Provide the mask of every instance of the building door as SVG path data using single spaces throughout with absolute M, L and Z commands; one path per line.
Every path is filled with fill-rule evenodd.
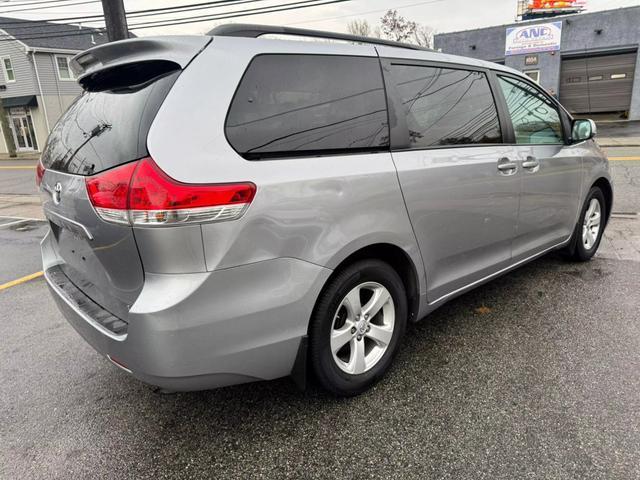
M 621 112 L 628 111 L 630 107 L 636 59 L 636 52 L 630 53 L 563 59 L 561 71 L 560 101 L 571 113 L 590 113 Z
M 17 151 L 33 151 L 38 149 L 34 128 L 30 112 L 24 108 L 20 107 L 18 108 L 11 108 L 9 112 L 11 121 L 10 124 L 14 138 Z

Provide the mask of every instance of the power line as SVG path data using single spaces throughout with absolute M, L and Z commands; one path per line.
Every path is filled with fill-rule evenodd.
M 21 1 L 13 0 L 1 0 L 8 5 L 5 5 L 11 7 L 13 6 L 18 7 L 26 5 L 43 4 L 55 3 L 59 3 L 64 2 L 70 0 L 25 0 Z M 96 0 L 94 1 L 100 1 Z
M 139 18 L 176 13 L 214 8 L 259 2 L 264 0 L 218 0 L 214 1 L 168 7 L 154 8 L 129 12 L 127 14 L 127 18 Z M 42 20 L 48 22 L 61 22 L 65 21 L 89 23 L 103 22 L 103 14 L 97 15 L 90 15 Z M 342 15 L 303 22 L 294 22 L 289 25 L 297 25 L 351 17 L 386 11 L 388 9 L 377 9 L 346 15 Z M 31 21 L 27 20 L 12 22 L 0 22 L 0 27 L 11 25 L 19 25 L 23 30 L 37 28 L 42 28 L 42 25 L 22 25 Z M 407 8 L 441 2 L 445 0 L 432 0 L 428 1 L 396 6 L 396 8 Z M 67 32 L 71 33 L 75 30 L 56 30 L 48 33 L 59 34 Z M 181 19 L 177 19 L 174 21 L 188 20 L 192 18 L 203 18 L 207 17 L 204 15 L 200 17 L 185 17 Z M 93 0 L 66 5 L 77 5 L 96 2 Z M 133 24 L 132 27 L 136 25 L 149 25 L 150 29 L 153 22 L 144 22 L 146 23 Z M 168 19 L 166 20 L 159 20 L 156 22 L 157 26 L 164 22 L 173 21 Z M 52 0 L 46 0 L 41 2 L 30 2 L 33 3 L 52 3 Z M 271 6 L 261 7 L 266 9 L 279 7 L 276 5 Z M 53 0 L 53 3 L 59 3 L 59 0 Z M 59 25 L 62 27 L 69 27 L 66 25 Z M 90 28 L 103 28 L 101 26 Z M 46 31 L 41 34 L 47 35 Z M 55 8 L 52 6 L 46 8 Z
M 301 0 L 281 5 L 273 5 L 241 10 L 233 11 L 225 13 L 200 15 L 180 18 L 173 20 L 166 19 L 162 20 L 141 22 L 130 25 L 131 29 L 137 29 L 150 28 L 168 25 L 177 25 L 191 23 L 196 23 L 223 18 L 234 18 L 240 16 L 244 16 L 282 11 L 299 8 L 334 3 L 338 3 L 351 0 L 335 0 L 331 1 L 323 0 Z M 48 32 L 54 34 L 73 33 L 79 33 L 76 28 L 72 29 Z M 38 32 L 25 36 L 21 38 L 29 38 L 32 36 L 42 37 L 51 36 L 46 32 Z M 239 1 L 233 4 L 263 1 L 265 0 L 224 0 L 225 2 L 234 1 Z M 70 25 L 58 25 L 63 28 L 68 28 Z M 84 27 L 87 28 L 103 28 L 101 27 Z M 58 26 L 52 23 L 51 27 Z M 0 29 L 5 24 L 0 24 Z
M 273 13 L 327 5 L 346 2 L 352 0 L 304 0 L 283 5 L 235 11 L 227 14 L 219 14 L 208 16 L 187 17 L 173 21 L 166 21 L 162 23 L 155 22 L 147 22 L 138 24 L 130 25 L 131 30 L 135 30 L 196 23 L 263 14 Z M 94 34 L 99 32 L 104 27 L 83 27 L 84 31 L 76 29 L 64 31 L 57 31 L 54 35 L 50 34 L 35 35 L 35 34 L 22 36 L 18 35 L 4 35 L 0 41 L 10 41 L 14 39 L 21 40 L 30 40 Z
M 266 1 L 264 0 L 216 0 L 201 3 L 149 9 L 127 12 L 128 17 L 133 17 L 149 15 L 156 15 L 172 13 L 210 8 L 218 8 L 225 5 L 233 5 L 239 3 L 245 3 L 248 1 Z M 91 19 L 104 19 L 103 14 L 95 14 L 93 15 L 78 16 L 47 19 L 41 20 L 47 22 L 91 22 Z M 20 24 L 24 22 L 19 20 L 14 22 L 0 22 L 0 25 Z M 84 1 L 83 3 L 95 3 L 92 1 Z
M 61 5 L 60 3 L 66 0 L 54 0 L 56 1 L 51 3 L 57 3 L 57 5 L 52 5 L 42 6 L 30 8 L 21 8 L 9 10 L 3 10 L 0 14 L 1 15 L 8 13 L 23 12 L 37 10 L 39 11 L 44 9 L 59 8 L 86 4 L 99 3 L 95 0 L 87 0 L 75 3 L 65 3 Z M 25 6 L 30 6 L 34 4 L 32 3 L 30 4 L 25 4 Z M 42 2 L 45 3 L 49 3 L 51 2 Z M 11 7 L 8 4 L 7 7 Z
M 130 18 L 159 15 L 174 13 L 179 13 L 188 11 L 203 10 L 211 8 L 219 8 L 227 5 L 231 6 L 239 4 L 250 3 L 261 1 L 270 1 L 268 0 L 216 0 L 201 3 L 149 9 L 127 12 L 127 17 Z M 94 22 L 104 18 L 102 14 L 89 15 L 68 17 L 44 19 L 41 21 L 50 22 Z M 0 25 L 6 25 L 15 24 L 19 25 L 25 21 L 18 21 L 12 22 L 0 22 Z
M 162 14 L 158 12 L 168 13 L 172 13 L 176 11 L 186 11 L 199 10 L 209 8 L 219 8 L 225 4 L 248 3 L 255 1 L 265 1 L 263 0 L 217 0 L 214 1 L 169 7 L 164 7 L 131 12 L 127 12 L 127 15 L 135 15 L 143 13 L 154 14 Z
M 63 3 L 71 0 L 42 0 L 26 1 L 22 1 L 18 2 L 9 0 L 4 0 L 5 6 L 8 7 L 15 7 L 28 6 L 40 4 Z M 92 0 L 97 2 L 98 0 Z
M 258 14 L 265 10 L 270 10 L 268 9 L 283 7 L 291 7 L 291 9 L 296 9 L 295 5 L 300 5 L 302 9 L 305 6 L 316 6 L 307 4 L 313 4 L 319 1 L 326 1 L 324 0 L 301 0 L 295 2 L 282 5 L 257 7 L 233 12 L 229 12 L 229 15 L 239 12 L 244 14 L 239 16 L 245 16 L 253 14 Z M 182 19 L 176 19 L 173 24 L 178 25 L 185 23 L 197 23 L 201 21 L 206 21 L 211 18 L 227 14 L 206 14 L 189 17 Z M 156 20 L 133 24 L 132 27 L 138 26 L 137 29 L 144 28 L 151 28 L 155 26 L 155 24 L 166 22 L 162 20 Z M 334 0 L 327 3 L 338 3 L 351 0 Z M 182 20 L 186 20 L 190 20 L 186 22 L 182 22 Z M 234 18 L 233 16 L 223 18 Z M 247 0 L 250 1 L 260 1 L 258 0 Z M 255 13 L 245 13 L 247 12 L 257 12 Z M 281 10 L 273 10 L 277 12 Z M 286 11 L 290 8 L 285 8 Z
M 301 22 L 294 22 L 289 25 L 297 25 L 311 23 L 315 23 L 328 20 L 332 20 L 351 17 L 364 15 L 372 13 L 376 13 L 385 12 L 389 10 L 389 8 L 373 10 L 371 10 L 357 13 L 324 18 Z M 430 0 L 411 4 L 395 6 L 394 5 L 393 9 L 407 8 L 417 6 L 438 3 L 446 0 Z

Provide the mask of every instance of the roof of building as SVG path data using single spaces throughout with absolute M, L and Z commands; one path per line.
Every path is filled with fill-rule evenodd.
M 107 42 L 106 32 L 102 29 L 71 24 L 57 23 L 38 20 L 29 20 L 7 17 L 0 17 L 0 29 L 30 47 L 48 49 L 61 49 L 81 51 Z M 0 35 L 0 40 L 8 37 Z
M 612 13 L 620 13 L 632 15 L 640 14 L 640 6 L 635 5 L 633 6 L 621 7 L 612 9 L 593 11 L 584 11 L 579 13 L 565 14 L 544 18 L 544 17 L 533 19 L 513 22 L 506 24 L 491 25 L 464 30 L 436 33 L 433 37 L 446 37 L 450 35 L 467 34 L 465 33 L 494 29 L 503 29 L 508 27 L 532 24 L 532 25 L 547 22 L 554 22 L 564 20 L 581 19 L 589 16 L 604 15 L 608 15 Z

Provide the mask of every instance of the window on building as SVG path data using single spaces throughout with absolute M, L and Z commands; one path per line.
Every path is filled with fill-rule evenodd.
M 563 138 L 561 122 L 558 110 L 548 98 L 533 86 L 513 78 L 500 76 L 499 80 L 508 108 L 512 121 L 517 144 L 563 144 Z
M 2 64 L 4 72 L 6 82 L 8 83 L 16 81 L 15 80 L 15 73 L 12 64 L 11 58 L 9 57 L 3 57 L 2 60 Z
M 540 82 L 540 70 L 530 70 L 522 72 L 530 78 L 535 82 L 539 84 Z
M 483 72 L 423 66 L 403 65 L 392 65 L 391 73 L 405 108 L 411 148 L 417 149 L 438 146 L 472 144 L 501 143 L 502 137 L 496 106 L 486 76 Z
M 56 62 L 58 74 L 59 79 L 64 80 L 75 80 L 75 78 L 69 64 L 69 57 L 63 56 L 56 56 Z
M 385 94 L 378 58 L 314 55 L 286 55 L 270 54 L 254 57 L 242 79 L 231 105 L 225 127 L 227 138 L 236 151 L 248 159 L 257 159 L 312 154 L 337 154 L 349 152 L 381 150 L 389 146 L 389 134 Z

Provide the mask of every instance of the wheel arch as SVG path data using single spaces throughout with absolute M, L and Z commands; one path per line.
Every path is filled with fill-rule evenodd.
M 602 191 L 605 198 L 606 206 L 606 216 L 605 225 L 607 224 L 610 218 L 612 212 L 613 200 L 613 189 L 611 184 L 609 180 L 604 177 L 600 177 L 594 182 L 590 188 L 597 187 Z
M 408 313 L 408 321 L 413 322 L 417 320 L 420 300 L 420 279 L 416 265 L 412 258 L 403 248 L 391 243 L 374 243 L 360 248 L 354 251 L 338 262 L 333 272 L 326 281 L 318 296 L 317 302 L 327 286 L 338 273 L 348 266 L 359 260 L 368 259 L 377 259 L 389 264 L 398 274 L 402 280 L 407 295 Z

